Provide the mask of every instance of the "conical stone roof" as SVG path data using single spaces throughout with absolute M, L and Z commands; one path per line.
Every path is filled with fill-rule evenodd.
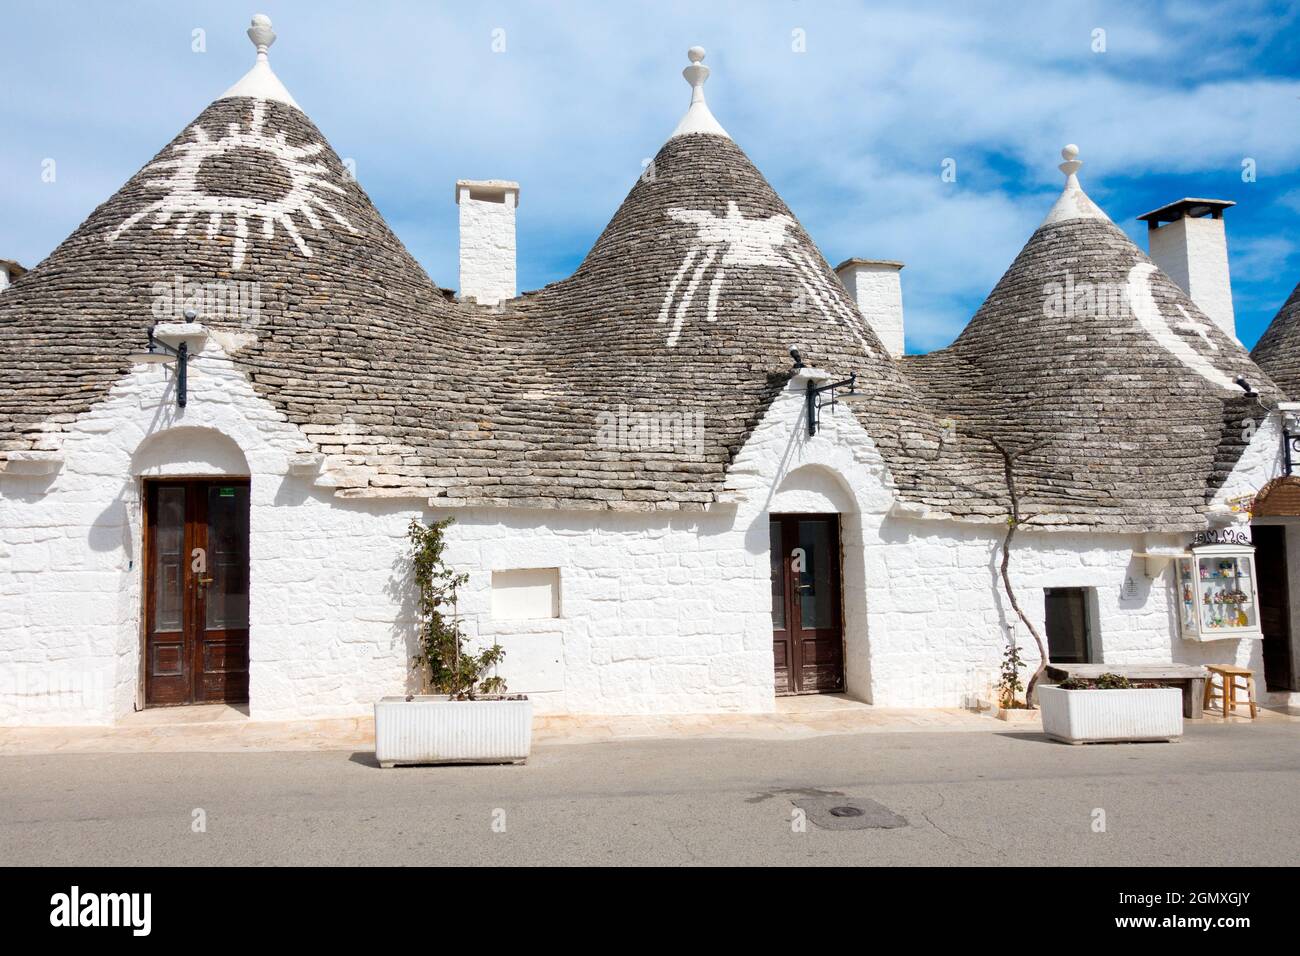
M 525 297 L 519 309 L 551 345 L 552 374 L 580 391 L 589 415 L 611 414 L 633 399 L 638 412 L 700 414 L 706 442 L 698 467 L 702 487 L 719 488 L 727 465 L 788 378 L 792 365 L 789 348 L 799 346 L 806 362 L 841 375 L 858 372 L 858 384 L 873 400 L 850 406 L 876 442 L 900 488 L 910 492 L 935 485 L 932 467 L 904 449 L 936 442 L 939 428 L 796 218 L 751 161 L 708 112 L 700 91 L 703 51 L 695 48 L 686 75 L 694 87 L 690 111 L 638 180 L 573 276 Z
M 1297 285 L 1251 353 L 1252 357 L 1292 399 L 1300 400 L 1300 285 Z
M 404 421 L 459 418 L 464 396 L 450 383 L 481 370 L 482 354 L 465 343 L 463 318 L 400 243 L 310 119 L 288 99 L 243 95 L 245 91 L 275 95 L 279 83 L 264 62 L 264 45 L 253 74 L 207 108 L 36 268 L 0 298 L 0 363 L 7 385 L 0 399 L 0 452 L 28 448 L 44 433 L 91 407 L 132 365 L 127 356 L 143 347 L 148 327 L 156 321 L 181 321 L 182 304 L 193 290 L 203 289 L 204 326 L 246 333 L 236 359 L 256 387 L 295 423 L 312 426 L 322 445 L 353 444 L 338 437 L 361 431 L 405 443 Z M 409 383 L 427 376 L 429 350 L 435 349 L 442 373 L 413 396 Z
M 1043 524 L 1122 530 L 1181 530 L 1203 526 L 1207 505 L 1245 448 L 1249 420 L 1258 425 L 1265 410 L 1234 381 L 1241 375 L 1268 400 L 1277 398 L 1277 389 L 1235 340 L 1227 336 L 1084 195 L 1077 182 L 1077 150 L 1067 146 L 1063 168 L 1069 178 L 1065 192 L 952 347 L 906 361 L 908 371 L 938 406 L 951 413 L 970 456 L 991 436 L 1012 449 L 1035 449 L 1022 457 L 1018 485 L 1026 512 L 1039 514 Z M 1006 496 L 999 458 L 988 458 L 996 476 L 983 484 Z
M 891 459 L 906 444 L 933 442 L 938 430 L 790 211 L 708 111 L 702 95 L 703 51 L 692 52 L 690 111 L 571 278 L 495 309 L 453 302 L 424 275 L 265 60 L 269 23 L 249 30 L 260 52 L 254 69 L 201 115 L 0 301 L 0 365 L 12 387 L 0 401 L 0 451 L 29 448 L 106 396 L 143 343 L 161 288 L 232 281 L 254 283 L 259 291 L 256 317 L 203 314 L 203 325 L 246 332 L 232 357 L 258 390 L 325 455 L 326 482 L 343 495 L 422 495 L 447 504 L 625 509 L 699 509 L 718 499 L 729 462 L 790 374 L 789 346 L 801 345 L 810 363 L 844 374 L 855 370 L 878 401 L 853 408 Z M 898 459 L 895 477 L 906 490 L 932 478 Z M 645 437 L 644 423 L 676 432 Z
M 938 515 L 991 519 L 1003 514 L 998 462 L 975 442 L 941 443 L 940 408 L 963 428 L 1049 443 L 1033 460 L 1028 499 L 1063 526 L 1194 526 L 1209 494 L 1240 453 L 1239 423 L 1256 405 L 1232 392 L 1231 378 L 1242 373 L 1266 393 L 1274 387 L 1085 197 L 1064 197 L 954 347 L 900 366 L 888 356 L 789 209 L 712 115 L 703 99 L 703 51 L 691 51 L 692 106 L 572 277 L 493 309 L 457 303 L 429 280 L 268 66 L 269 23 L 253 24 L 259 63 L 0 299 L 0 366 L 10 387 L 0 394 L 0 453 L 32 448 L 102 399 L 127 370 L 157 312 L 160 290 L 231 282 L 255 284 L 256 310 L 201 315 L 206 327 L 243 332 L 231 357 L 268 401 L 312 441 L 326 459 L 322 481 L 344 495 L 414 495 L 449 504 L 634 509 L 701 509 L 718 499 L 729 463 L 790 376 L 789 346 L 799 346 L 808 362 L 844 376 L 853 371 L 872 400 L 850 406 L 881 451 L 903 502 Z M 1043 317 L 1044 289 L 1067 276 L 1131 291 L 1122 314 Z M 643 441 L 650 418 L 673 429 Z

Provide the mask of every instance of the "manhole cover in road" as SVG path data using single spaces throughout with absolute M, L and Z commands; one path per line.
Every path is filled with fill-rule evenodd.
M 908 826 L 907 820 L 881 804 L 870 799 L 847 797 L 843 795 L 827 796 L 808 795 L 792 798 L 793 805 L 804 811 L 808 820 L 821 829 L 835 830 L 890 829 Z

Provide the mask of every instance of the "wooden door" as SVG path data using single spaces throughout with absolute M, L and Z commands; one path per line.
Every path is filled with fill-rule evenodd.
M 1286 533 L 1300 533 L 1300 529 L 1277 525 L 1252 525 L 1252 539 L 1256 549 L 1255 560 L 1261 628 L 1264 636 L 1263 653 L 1266 688 L 1272 691 L 1298 691 L 1292 653 L 1290 603 L 1286 540 Z
M 772 587 L 773 640 L 776 694 L 783 695 L 840 691 L 844 690 L 839 525 L 837 515 L 773 515 L 769 522 Z
M 249 483 L 245 479 L 215 481 L 153 481 L 146 483 L 145 612 L 145 698 L 147 706 L 218 702 L 239 703 L 248 700 L 249 590 Z

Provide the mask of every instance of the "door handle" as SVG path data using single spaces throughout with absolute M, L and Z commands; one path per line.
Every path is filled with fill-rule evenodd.
M 202 587 L 206 587 L 210 585 L 214 582 L 214 578 L 210 576 L 199 576 L 197 580 L 198 585 Z

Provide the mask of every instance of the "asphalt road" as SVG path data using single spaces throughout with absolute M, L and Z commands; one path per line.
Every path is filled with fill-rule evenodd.
M 0 758 L 0 865 L 263 864 L 352 865 L 383 864 L 836 864 L 1295 865 L 1300 859 L 1300 730 L 1296 723 L 1192 727 L 1178 744 L 1068 747 L 1031 733 L 918 733 L 831 736 L 797 741 L 727 740 L 660 740 L 541 747 L 526 766 L 378 769 L 371 754 L 323 753 L 32 756 Z M 872 799 L 907 821 L 892 829 L 825 830 L 811 820 L 799 829 L 793 802 L 825 806 Z

